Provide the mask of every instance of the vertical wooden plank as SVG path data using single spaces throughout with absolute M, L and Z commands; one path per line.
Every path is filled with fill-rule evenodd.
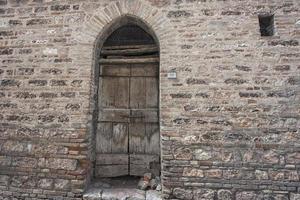
M 99 101 L 101 109 L 102 108 L 128 108 L 129 102 L 129 78 L 125 77 L 102 77 L 102 89 L 103 90 L 99 91 L 100 95 Z
M 110 92 L 115 93 L 115 107 L 118 108 L 128 108 L 129 106 L 129 80 L 128 76 L 127 78 L 121 77 L 123 78 L 118 78 L 118 83 L 116 87 L 116 88 L 113 89 L 115 90 Z
M 112 144 L 112 152 L 115 153 L 128 153 L 128 125 L 125 123 L 113 123 Z
M 158 123 L 146 123 L 145 126 L 145 140 L 146 138 L 145 147 L 145 153 L 148 154 L 152 154 L 159 155 L 160 153 L 160 135 Z
M 159 91 L 158 84 L 158 79 L 155 77 L 147 77 L 145 81 L 146 81 L 146 108 L 158 108 L 158 89 Z
M 111 153 L 112 151 L 112 123 L 98 123 L 96 138 L 96 152 L 99 153 Z
M 146 102 L 146 85 L 145 78 L 143 77 L 131 77 L 130 82 L 130 108 L 136 108 L 134 109 L 141 108 L 145 108 Z
M 99 84 L 102 84 L 100 85 L 99 96 L 99 104 L 100 108 L 108 108 L 113 106 L 114 104 L 114 94 L 110 92 L 114 89 L 116 83 L 114 82 L 118 79 L 114 79 L 110 77 L 103 77 L 99 79 L 101 80 Z
M 129 134 L 130 132 L 129 139 L 129 153 L 144 153 L 145 151 L 145 124 L 143 123 L 130 123 L 129 128 Z
M 99 77 L 98 89 L 97 93 L 98 91 L 98 103 L 97 101 L 98 105 L 98 109 L 101 110 L 104 104 L 104 102 L 103 102 L 105 97 L 103 93 L 104 92 L 103 90 L 105 89 L 103 84 L 104 80 L 103 82 L 103 77 Z

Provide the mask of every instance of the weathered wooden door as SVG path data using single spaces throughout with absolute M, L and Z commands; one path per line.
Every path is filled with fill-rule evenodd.
M 157 175 L 160 173 L 160 145 L 158 93 L 159 95 L 158 64 L 158 57 L 144 58 L 137 57 L 129 59 L 116 58 L 113 56 L 111 60 L 110 57 L 102 58 L 101 65 L 99 87 L 99 111 L 96 141 L 96 166 L 95 173 L 96 177 L 114 177 L 126 175 L 141 176 L 147 172 L 151 172 Z M 119 49 L 107 50 L 106 55 L 110 52 L 115 52 Z

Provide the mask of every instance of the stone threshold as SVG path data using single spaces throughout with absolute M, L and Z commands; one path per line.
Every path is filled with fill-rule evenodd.
M 153 190 L 143 191 L 144 190 L 125 188 L 119 188 L 105 189 L 91 188 L 83 195 L 83 199 L 86 200 L 162 200 L 161 196 L 161 192 Z
M 137 189 L 137 186 L 139 178 L 129 177 L 123 177 L 119 178 L 103 178 L 99 180 L 94 180 L 90 185 L 83 197 L 84 200 L 161 200 L 161 192 L 154 190 L 145 190 L 147 191 Z

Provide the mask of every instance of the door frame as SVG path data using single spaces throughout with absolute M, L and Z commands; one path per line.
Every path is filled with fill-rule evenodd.
M 174 135 L 175 128 L 169 127 L 168 119 L 166 107 L 168 102 L 161 101 L 168 99 L 168 91 L 164 88 L 168 86 L 166 78 L 168 72 L 175 69 L 178 65 L 178 50 L 181 46 L 180 33 L 174 24 L 164 11 L 158 7 L 145 0 L 117 0 L 106 3 L 93 10 L 90 14 L 86 15 L 84 20 L 79 24 L 74 24 L 75 31 L 70 32 L 73 43 L 70 47 L 69 55 L 72 56 L 72 61 L 78 69 L 89 88 L 86 92 L 87 99 L 81 102 L 85 109 L 83 114 L 85 117 L 85 121 L 82 127 L 77 128 L 76 138 L 83 145 L 82 149 L 86 152 L 86 156 L 79 159 L 79 163 L 84 183 L 82 189 L 83 191 L 87 189 L 93 176 L 93 163 L 95 159 L 93 155 L 95 146 L 93 138 L 94 136 L 94 115 L 97 102 L 97 73 L 99 65 L 97 61 L 99 48 L 102 47 L 104 41 L 112 28 L 117 26 L 121 18 L 130 17 L 137 21 L 140 24 L 144 24 L 156 39 L 160 52 L 160 63 L 159 67 L 160 71 L 160 100 L 160 118 L 161 154 L 168 155 L 161 159 L 162 166 L 164 161 L 168 162 L 173 159 L 169 155 L 169 151 L 164 149 L 171 148 L 170 143 L 170 136 Z M 169 170 L 166 168 L 162 169 L 162 190 L 173 188 L 166 184 L 169 178 L 164 174 Z
M 94 78 L 92 96 L 92 106 L 93 110 L 92 117 L 92 135 L 91 139 L 92 147 L 91 153 L 92 171 L 89 178 L 90 180 L 95 178 L 96 154 L 96 142 L 97 126 L 98 118 L 99 114 L 101 114 L 98 108 L 99 99 L 98 99 L 100 91 L 99 85 L 100 75 L 99 77 L 101 66 L 99 62 L 101 56 L 100 53 L 106 40 L 114 31 L 130 22 L 138 26 L 151 35 L 155 42 L 158 48 L 159 55 L 158 56 L 160 61 L 160 44 L 158 39 L 156 35 L 152 29 L 144 21 L 133 15 L 126 14 L 120 17 L 114 20 L 114 21 L 107 25 L 104 32 L 100 36 L 95 46 L 94 56 L 95 60 L 94 67 Z M 160 138 L 160 159 L 161 167 L 160 172 L 162 172 L 162 147 L 161 124 L 161 120 L 160 122 L 161 116 L 160 106 L 161 94 L 161 88 L 160 84 L 161 80 L 160 73 L 160 62 L 159 60 L 158 69 L 158 122 Z

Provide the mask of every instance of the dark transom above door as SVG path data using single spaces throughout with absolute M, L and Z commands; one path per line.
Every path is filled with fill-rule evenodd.
M 96 137 L 96 156 L 95 177 L 114 177 L 127 175 L 140 176 L 147 172 L 151 172 L 157 175 L 160 173 L 160 145 L 158 93 L 159 95 L 159 81 L 158 77 L 159 63 L 158 50 L 156 46 L 152 45 L 131 45 L 127 46 L 118 46 L 104 47 L 101 52 L 100 66 L 99 97 L 99 112 Z

